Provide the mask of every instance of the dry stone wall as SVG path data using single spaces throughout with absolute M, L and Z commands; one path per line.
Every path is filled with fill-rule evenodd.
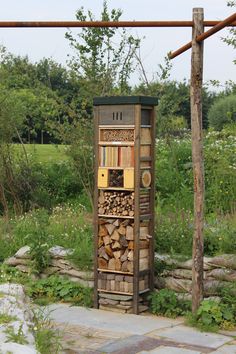
M 155 257 L 157 261 L 162 263 L 164 269 L 160 274 L 155 276 L 155 286 L 156 290 L 164 288 L 170 289 L 181 295 L 186 296 L 191 295 L 192 287 L 192 260 L 182 261 L 175 259 L 168 255 L 162 255 L 156 254 Z M 215 296 L 219 296 L 221 288 L 236 284 L 236 254 L 227 254 L 214 257 L 204 257 L 204 297 Z M 39 276 L 42 278 L 48 277 L 49 275 L 56 274 L 60 276 L 66 276 L 71 280 L 88 287 L 93 287 L 94 283 L 94 276 L 92 271 L 81 271 L 68 260 L 68 256 L 74 251 L 58 246 L 54 246 L 49 251 L 51 258 L 50 264 Z M 29 254 L 30 250 L 28 246 L 24 246 L 14 256 L 5 261 L 5 264 L 16 267 L 19 271 L 30 273 L 30 269 L 29 262 L 30 258 Z M 122 299 L 116 294 L 106 294 L 101 298 L 100 304 L 103 308 L 112 309 L 114 302 L 119 304 L 120 312 L 126 312 L 123 310 L 130 310 L 132 306 L 132 297 L 126 299 Z M 113 289 L 115 282 L 113 278 L 116 275 L 102 274 L 99 278 L 99 288 L 106 290 L 118 290 L 115 288 Z M 128 277 L 117 275 L 119 278 L 119 287 L 128 286 L 127 292 L 129 292 L 129 284 Z M 140 288 L 145 287 L 146 280 L 144 276 L 140 281 Z
M 93 278 L 93 271 L 81 271 L 75 266 L 67 259 L 69 255 L 73 252 L 73 250 L 64 248 L 59 246 L 54 247 L 50 248 L 49 253 L 51 258 L 49 266 L 43 270 L 43 272 L 38 276 L 41 278 L 45 278 L 53 274 L 55 275 L 64 276 L 68 277 L 71 281 L 77 282 L 82 285 L 89 287 L 93 287 L 94 283 Z M 31 273 L 30 262 L 30 248 L 27 246 L 25 246 L 18 250 L 14 256 L 9 258 L 4 263 L 10 266 L 14 266 L 15 267 L 22 272 L 30 274 Z
M 204 257 L 204 296 L 206 297 L 219 295 L 222 288 L 236 283 L 236 254 L 226 254 L 210 258 L 211 257 Z M 155 278 L 155 288 L 160 289 L 165 288 L 173 290 L 177 293 L 187 294 L 191 294 L 192 288 L 192 260 L 188 260 L 184 262 L 181 262 L 176 259 L 171 258 L 169 255 L 160 255 L 156 254 L 156 260 L 163 263 L 163 268 L 170 268 L 161 272 L 160 275 Z

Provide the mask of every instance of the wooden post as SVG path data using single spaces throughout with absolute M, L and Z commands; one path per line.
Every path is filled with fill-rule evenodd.
M 197 36 L 204 32 L 204 27 L 203 23 L 204 15 L 202 8 L 193 8 L 193 22 L 192 45 L 191 72 L 191 85 L 190 89 L 191 103 L 191 120 L 192 142 L 192 157 L 193 167 L 194 189 L 194 224 L 193 245 L 192 258 L 193 262 L 192 269 L 192 312 L 195 313 L 203 297 L 203 255 L 204 251 L 203 242 L 203 233 L 204 213 L 203 209 L 204 203 L 204 176 L 203 153 L 202 130 L 202 88 L 203 66 L 203 42 L 199 43 L 195 40 Z
M 135 194 L 135 205 L 134 228 L 134 241 L 135 245 L 134 254 L 134 283 L 133 288 L 134 286 L 133 297 L 133 313 L 139 315 L 139 258 L 140 252 L 139 248 L 140 228 L 140 136 L 141 114 L 141 105 L 135 105 L 135 139 L 134 154 L 135 168 L 134 172 Z

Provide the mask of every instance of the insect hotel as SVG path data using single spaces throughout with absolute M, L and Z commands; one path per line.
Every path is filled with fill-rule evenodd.
M 94 295 L 95 307 L 125 313 L 133 313 L 138 314 L 147 309 L 147 294 L 153 287 L 154 240 L 154 182 L 155 106 L 158 100 L 154 97 L 136 96 L 116 96 L 114 97 L 100 97 L 94 98 L 95 163 L 94 223 L 95 237 L 95 286 Z

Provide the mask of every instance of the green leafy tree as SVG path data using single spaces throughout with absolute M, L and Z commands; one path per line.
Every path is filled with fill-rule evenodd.
M 159 102 L 157 109 L 157 132 L 162 135 L 168 133 L 172 133 L 176 132 L 181 128 L 186 127 L 191 128 L 190 96 L 190 91 L 189 84 L 185 80 L 181 82 L 166 80 L 168 81 L 155 81 L 147 85 L 143 83 L 134 89 L 134 93 L 139 94 L 152 95 L 157 97 Z M 208 111 L 215 98 L 215 94 L 209 92 L 207 88 L 203 88 L 203 127 L 208 128 L 208 119 L 207 117 Z
M 31 142 L 43 142 L 45 134 L 50 141 L 55 141 L 52 122 L 56 125 L 61 123 L 72 116 L 76 118 L 78 111 L 78 81 L 71 72 L 60 65 L 49 59 L 44 59 L 39 62 L 34 64 L 30 63 L 28 57 L 15 56 L 7 51 L 5 47 L 0 47 L 0 74 L 2 86 L 7 90 L 14 90 L 26 111 L 26 115 L 24 125 L 21 129 L 20 133 L 24 141 Z
M 1 88 L 0 93 L 0 210 L 2 210 L 7 219 L 9 216 L 9 197 L 13 206 L 15 213 L 19 214 L 21 211 L 21 204 L 17 192 L 15 174 L 14 153 L 12 150 L 12 142 L 14 137 L 16 137 L 25 117 L 25 112 L 22 103 L 18 98 L 14 90 L 11 91 Z
M 83 28 L 76 38 L 71 32 L 67 32 L 66 37 L 70 42 L 70 44 L 75 50 L 75 55 L 71 60 L 70 65 L 80 78 L 87 91 L 87 95 L 102 95 L 114 93 L 130 93 L 129 81 L 130 75 L 134 71 L 136 63 L 136 52 L 140 44 L 140 40 L 128 34 L 126 29 L 119 30 L 116 28 L 88 27 L 90 28 Z M 100 21 L 119 21 L 122 14 L 121 10 L 112 9 L 110 13 L 106 1 L 104 1 Z M 94 21 L 95 17 L 89 9 L 86 15 L 83 7 L 76 12 L 76 19 L 79 21 Z
M 220 130 L 225 126 L 223 125 L 234 123 L 236 120 L 236 97 L 235 95 L 231 95 L 219 99 L 213 104 L 209 111 L 208 117 L 210 126 L 216 130 Z
M 235 50 L 236 48 L 236 30 L 235 28 L 231 28 L 229 31 L 229 35 L 225 38 L 223 38 L 223 40 L 227 45 L 232 46 Z M 230 0 L 232 1 L 227 1 L 227 6 L 232 7 L 236 7 L 236 1 L 234 0 Z M 234 62 L 235 65 L 236 63 L 236 59 L 232 61 Z
M 72 32 L 67 32 L 66 37 L 69 41 L 71 46 L 74 50 L 74 55 L 71 59 L 69 64 L 71 69 L 71 77 L 75 82 L 79 82 L 77 93 L 70 102 L 71 110 L 68 120 L 64 120 L 63 129 L 62 126 L 58 126 L 61 135 L 66 143 L 70 142 L 70 153 L 82 184 L 90 197 L 93 193 L 93 156 L 93 141 L 92 120 L 93 104 L 92 100 L 94 96 L 123 94 L 127 94 L 131 93 L 131 88 L 129 84 L 129 79 L 137 64 L 137 51 L 140 44 L 140 40 L 129 34 L 126 29 L 94 27 L 80 29 L 81 30 L 76 37 Z M 101 21 L 119 21 L 122 14 L 121 10 L 112 9 L 110 12 L 106 2 L 104 0 L 100 18 Z M 76 19 L 79 21 L 95 21 L 95 17 L 90 10 L 86 13 L 83 7 L 76 12 Z

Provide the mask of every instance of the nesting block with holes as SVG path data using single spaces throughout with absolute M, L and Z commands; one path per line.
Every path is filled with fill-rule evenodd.
M 153 244 L 154 230 L 154 154 L 155 132 L 155 106 L 158 100 L 154 97 L 134 96 L 129 97 L 121 96 L 101 97 L 94 98 L 95 165 L 94 216 L 94 232 L 95 254 L 94 271 L 95 277 L 94 304 L 96 308 L 138 314 L 146 309 L 146 296 L 153 288 L 154 248 Z

